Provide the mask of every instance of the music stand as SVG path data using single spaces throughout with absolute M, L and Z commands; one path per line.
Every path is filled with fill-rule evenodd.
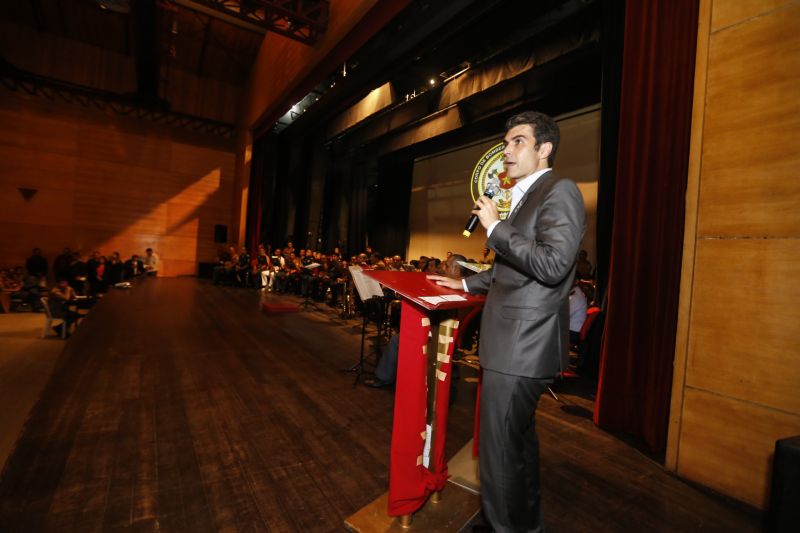
M 309 309 L 319 310 L 316 304 L 309 295 L 311 291 L 307 291 L 305 295 L 303 295 L 303 300 L 299 306 L 301 310 L 305 311 Z M 314 262 L 304 266 L 302 268 L 310 271 L 321 266 L 319 263 Z M 302 285 L 302 279 L 301 281 L 301 287 Z
M 384 298 L 382 286 L 375 280 L 364 275 L 360 266 L 349 266 L 349 270 L 358 294 L 364 305 L 364 309 L 362 321 L 361 344 L 359 359 L 357 363 L 344 371 L 357 373 L 353 384 L 353 388 L 357 385 L 364 371 L 364 363 L 366 359 L 365 348 L 367 324 L 372 309 L 372 314 L 377 316 L 376 321 L 376 342 L 375 349 L 379 354 L 383 307 L 383 300 Z

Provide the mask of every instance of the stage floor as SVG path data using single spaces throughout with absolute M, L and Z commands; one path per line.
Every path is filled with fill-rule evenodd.
M 294 313 L 261 313 L 262 298 L 300 303 L 300 299 L 218 286 L 194 278 L 148 279 L 128 291 L 114 291 L 104 298 L 69 339 L 5 466 L 0 481 L 0 531 L 77 531 L 125 529 L 148 531 L 282 531 L 321 532 L 345 530 L 345 519 L 387 491 L 394 391 L 353 385 L 354 375 L 343 371 L 359 359 L 361 320 L 343 320 L 329 307 Z M 759 515 L 678 480 L 654 461 L 622 441 L 596 428 L 591 421 L 592 398 L 581 383 L 560 388 L 561 404 L 548 396 L 542 398 L 537 418 L 541 449 L 545 519 L 551 531 L 759 531 Z M 462 379 L 458 383 L 448 431 L 448 457 L 454 456 L 471 438 L 475 385 Z

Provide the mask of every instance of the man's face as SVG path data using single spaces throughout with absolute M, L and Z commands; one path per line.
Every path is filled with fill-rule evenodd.
M 517 180 L 528 176 L 541 168 L 546 168 L 546 161 L 551 145 L 545 142 L 537 148 L 533 130 L 530 125 L 523 124 L 512 127 L 507 133 L 504 140 L 505 145 L 504 152 L 505 159 L 504 163 L 507 176 L 512 179 Z M 542 157 L 544 161 L 542 167 Z

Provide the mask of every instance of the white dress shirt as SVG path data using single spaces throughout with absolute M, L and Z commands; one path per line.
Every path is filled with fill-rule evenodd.
M 512 190 L 512 200 L 509 212 L 509 216 L 513 213 L 520 200 L 521 200 L 533 184 L 545 173 L 551 170 L 551 168 L 547 168 L 538 170 L 530 175 L 520 180 L 518 180 Z M 489 237 L 496 226 L 502 220 L 497 220 L 490 225 L 487 229 L 487 238 Z M 464 291 L 468 292 L 465 280 L 462 278 L 462 286 Z

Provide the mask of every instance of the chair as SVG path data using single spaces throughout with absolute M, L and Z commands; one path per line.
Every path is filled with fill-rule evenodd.
M 582 375 L 596 376 L 599 363 L 599 348 L 603 325 L 603 314 L 599 307 L 594 306 L 587 309 L 587 318 L 582 326 L 577 345 L 575 346 L 576 366 L 577 372 Z
M 53 321 L 61 321 L 62 325 L 61 334 L 61 338 L 65 339 L 67 334 L 66 319 L 59 317 L 53 317 L 49 304 L 48 297 L 41 297 L 40 300 L 45 312 L 45 323 L 41 338 L 45 338 L 50 330 L 54 326 Z
M 587 309 L 587 315 L 580 332 L 578 343 L 570 346 L 570 358 L 574 357 L 577 358 L 577 373 L 569 369 L 565 369 L 556 376 L 557 380 L 575 379 L 585 370 L 585 364 L 583 360 L 585 357 L 587 346 L 587 339 L 593 325 L 600 314 L 600 308 L 596 306 L 592 306 Z M 552 388 L 548 385 L 547 389 L 549 393 L 555 400 L 561 402 Z
M 600 308 L 596 306 L 592 306 L 587 309 L 587 315 L 579 334 L 579 340 L 577 344 L 570 346 L 570 350 L 576 355 L 579 355 L 582 345 L 584 345 L 593 324 L 598 317 L 600 312 Z

